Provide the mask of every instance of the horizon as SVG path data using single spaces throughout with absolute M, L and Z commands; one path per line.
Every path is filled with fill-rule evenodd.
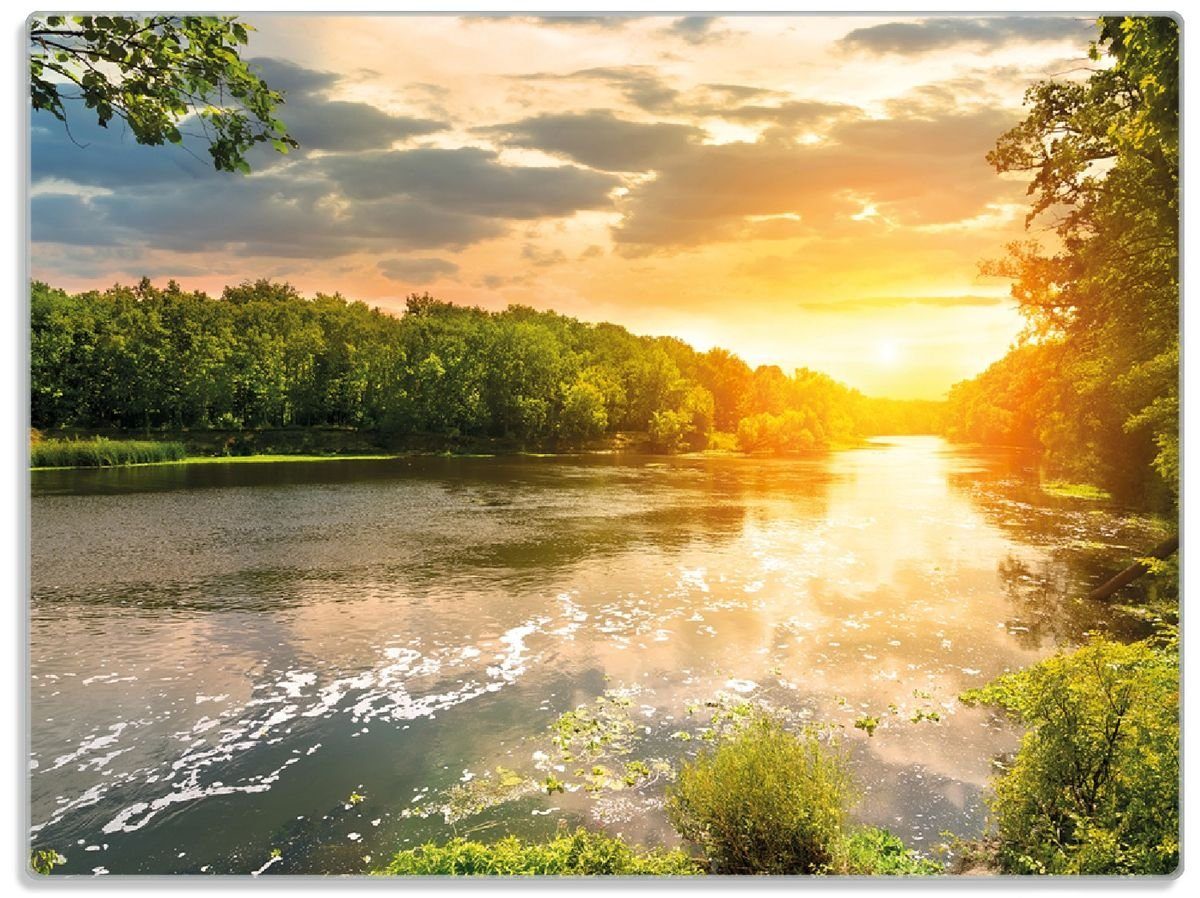
M 941 400 L 953 384 L 978 374 L 1007 351 L 1023 327 L 1006 281 L 981 275 L 977 265 L 1024 236 L 1025 180 L 997 176 L 983 156 L 1020 117 L 1024 88 L 1073 66 L 1086 54 L 1092 20 L 1081 16 L 607 16 L 432 16 L 375 17 L 364 35 L 360 18 L 257 14 L 247 52 L 272 86 L 288 92 L 280 116 L 302 145 L 289 157 L 255 150 L 248 178 L 218 173 L 190 147 L 145 147 L 78 114 L 70 134 L 42 113 L 32 122 L 33 277 L 74 293 L 149 278 L 212 294 L 244 280 L 285 280 L 304 295 L 339 293 L 398 314 L 411 292 L 495 312 L 514 304 L 683 340 L 699 351 L 723 346 L 750 364 L 819 370 L 869 396 Z

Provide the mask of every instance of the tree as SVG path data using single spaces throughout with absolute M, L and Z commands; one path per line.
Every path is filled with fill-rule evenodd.
M 139 143 L 149 145 L 182 144 L 185 136 L 180 126 L 192 121 L 198 126 L 217 170 L 250 172 L 246 154 L 257 143 L 268 143 L 281 153 L 299 145 L 273 113 L 284 98 L 250 69 L 237 50 L 247 42 L 251 27 L 230 16 L 157 16 L 142 18 L 119 16 L 32 17 L 29 26 L 32 109 L 49 112 L 67 125 L 67 100 L 77 100 L 96 113 L 100 125 L 106 127 L 115 117 L 126 123 Z
M 964 694 L 964 702 L 997 705 L 1029 727 L 1014 761 L 995 783 L 990 805 L 999 845 L 999 859 L 1003 872 L 1023 874 L 1171 874 L 1179 860 L 1179 670 L 1176 656 L 1143 642 L 1126 645 L 1098 639 L 1070 654 L 1058 654 L 1032 667 L 1003 676 L 982 689 Z
M 1091 469 L 1113 491 L 1125 494 L 1167 492 L 1173 497 L 1178 490 L 1179 224 L 1178 145 L 1178 24 L 1169 17 L 1102 17 L 1092 58 L 1109 62 L 1082 81 L 1046 81 L 1027 91 L 1028 117 L 1000 138 L 987 160 L 1001 173 L 1032 173 L 1029 192 L 1033 200 L 1029 219 L 1052 217 L 1056 246 L 1048 251 L 1032 241 L 1012 245 L 1007 259 L 984 266 L 986 272 L 1014 278 L 1013 294 L 1028 322 L 1025 342 L 1058 346 L 1056 371 L 1039 394 L 1038 418 L 1047 423 L 1039 437 L 1050 467 Z M 1098 446 L 1094 460 L 1085 456 Z

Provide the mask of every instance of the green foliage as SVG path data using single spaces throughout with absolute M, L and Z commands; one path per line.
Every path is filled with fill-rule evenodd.
M 29 24 L 31 97 L 34 110 L 45 110 L 67 122 L 66 91 L 72 91 L 105 127 L 115 118 L 123 122 L 141 145 L 183 144 L 182 123 L 191 116 L 201 129 L 216 169 L 249 172 L 246 152 L 257 143 L 268 143 L 281 153 L 298 145 L 274 115 L 283 95 L 273 90 L 239 57 L 239 48 L 248 42 L 251 27 L 230 16 L 140 16 L 34 16 Z
M 666 810 L 673 826 L 683 837 L 701 847 L 715 872 L 725 874 L 807 874 L 823 872 L 835 862 L 853 792 L 845 756 L 835 747 L 822 742 L 814 731 L 793 735 L 771 716 L 760 715 L 682 767 L 676 784 L 668 790 Z
M 1055 215 L 1056 249 L 1050 253 L 1032 241 L 1012 245 L 1007 259 L 986 265 L 984 272 L 1013 278 L 1013 295 L 1028 323 L 1027 344 L 975 380 L 954 387 L 947 429 L 957 438 L 1035 446 L 1054 476 L 1094 480 L 1118 495 L 1174 500 L 1178 495 L 1179 345 L 1178 25 L 1172 18 L 1155 16 L 1103 17 L 1092 58 L 1108 55 L 1111 65 L 1095 68 L 1085 81 L 1042 81 L 1027 92 L 1028 117 L 1000 138 L 988 159 L 999 172 L 1030 172 L 1031 219 L 1046 213 Z
M 995 781 L 991 808 L 999 843 L 999 862 L 1003 872 L 1066 874 L 1169 874 L 1177 867 L 1179 847 L 1179 668 L 1174 653 L 1143 643 L 1124 645 L 1099 639 L 1070 654 L 1059 654 L 1025 670 L 1003 676 L 987 686 L 963 695 L 963 701 L 996 704 L 1029 727 L 1010 769 Z
M 30 447 L 30 467 L 98 467 L 182 460 L 187 455 L 183 443 L 96 438 L 87 440 L 41 439 Z
M 39 849 L 31 852 L 29 864 L 31 869 L 39 875 L 49 875 L 56 866 L 66 863 L 66 858 L 53 849 Z
M 600 436 L 607 430 L 608 418 L 604 392 L 597 386 L 582 379 L 563 388 L 562 409 L 559 416 L 558 432 L 561 437 L 569 442 L 584 441 Z
M 256 430 L 300 426 L 347 427 L 393 435 L 500 438 L 520 444 L 573 447 L 620 430 L 645 431 L 656 447 L 667 452 L 704 449 L 716 424 L 742 414 L 775 416 L 784 422 L 781 440 L 801 447 L 848 439 L 871 430 L 874 411 L 887 408 L 882 424 L 899 427 L 904 407 L 868 399 L 829 378 L 802 369 L 789 378 L 776 368 L 747 369 L 735 356 L 715 350 L 701 355 L 677 339 L 638 337 L 612 324 L 594 325 L 516 305 L 498 313 L 451 305 L 427 295 L 410 296 L 402 318 L 330 294 L 304 299 L 290 285 L 261 281 L 226 288 L 219 301 L 170 283 L 161 290 L 144 279 L 135 286 L 71 295 L 35 281 L 31 290 L 31 419 L 34 426 Z M 224 451 L 233 455 L 257 452 L 252 433 L 231 436 Z M 731 382 L 755 386 L 748 395 L 731 393 Z
M 838 872 L 850 875 L 879 876 L 930 876 L 944 873 L 944 866 L 934 861 L 923 857 L 917 852 L 907 848 L 901 839 L 885 830 L 874 827 L 860 827 L 850 832 L 842 843 Z
M 855 720 L 854 724 L 855 728 L 864 730 L 870 738 L 873 736 L 880 723 L 879 718 L 875 716 L 865 715 Z
M 397 853 L 386 867 L 375 872 L 382 875 L 519 876 L 577 876 L 620 875 L 689 876 L 703 873 L 697 862 L 681 851 L 648 850 L 630 846 L 621 840 L 581 828 L 570 834 L 560 835 L 544 843 L 526 842 L 510 836 L 490 845 L 458 838 L 440 846 L 432 843 Z

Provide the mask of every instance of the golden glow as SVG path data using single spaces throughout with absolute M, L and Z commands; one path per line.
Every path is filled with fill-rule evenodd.
M 1024 236 L 1025 184 L 995 175 L 983 157 L 998 136 L 1019 119 L 1023 90 L 1064 59 L 1084 55 L 1087 43 L 1007 40 L 993 47 L 951 46 L 925 53 L 868 53 L 840 43 L 851 31 L 896 20 L 885 17 L 725 17 L 708 30 L 716 37 L 688 42 L 670 31 L 673 16 L 638 18 L 619 28 L 547 26 L 533 20 L 437 16 L 321 17 L 265 16 L 256 21 L 249 56 L 277 57 L 342 76 L 332 98 L 370 102 L 393 114 L 447 121 L 449 129 L 396 142 L 397 149 L 474 147 L 497 152 L 500 164 L 533 168 L 584 164 L 548 147 L 505 146 L 493 126 L 549 115 L 597 111 L 626 122 L 679 126 L 688 136 L 638 172 L 616 172 L 609 201 L 557 217 L 501 217 L 486 238 L 417 246 L 379 240 L 334 258 L 252 256 L 237 246 L 201 255 L 164 245 L 122 255 L 98 246 L 92 273 L 70 275 L 80 248 L 49 242 L 35 245 L 33 275 L 68 289 L 101 287 L 148 273 L 212 292 L 246 278 L 287 278 L 304 293 L 337 292 L 399 311 L 408 292 L 428 290 L 443 299 L 497 310 L 515 302 L 595 321 L 613 321 L 640 333 L 681 336 L 726 347 L 752 363 L 815 368 L 870 394 L 934 398 L 1004 354 L 1022 326 L 1001 282 L 978 275 L 980 261 L 1002 255 L 1006 244 Z M 381 274 L 381 260 L 410 257 L 442 261 L 423 282 L 394 281 Z M 349 212 L 342 196 L 318 198 L 317 207 Z
M 876 342 L 874 349 L 876 361 L 881 365 L 890 368 L 894 368 L 901 362 L 902 354 L 901 344 L 898 341 L 890 339 L 887 339 Z

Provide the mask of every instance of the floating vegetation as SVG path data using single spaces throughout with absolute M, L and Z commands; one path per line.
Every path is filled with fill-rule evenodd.
M 1051 481 L 1041 484 L 1042 491 L 1049 495 L 1061 498 L 1070 498 L 1094 501 L 1104 501 L 1113 499 L 1111 493 L 1098 487 L 1088 484 L 1072 483 L 1064 481 Z
M 538 784 L 531 778 L 503 766 L 497 766 L 494 772 L 455 785 L 449 789 L 443 802 L 439 803 L 419 804 L 401 811 L 401 816 L 424 818 L 440 814 L 448 825 L 480 813 L 491 808 L 537 792 L 545 784 Z
M 873 737 L 875 730 L 879 727 L 880 721 L 878 717 L 870 716 L 864 716 L 857 719 L 854 724 L 854 728 L 863 730 L 867 733 L 868 737 Z

